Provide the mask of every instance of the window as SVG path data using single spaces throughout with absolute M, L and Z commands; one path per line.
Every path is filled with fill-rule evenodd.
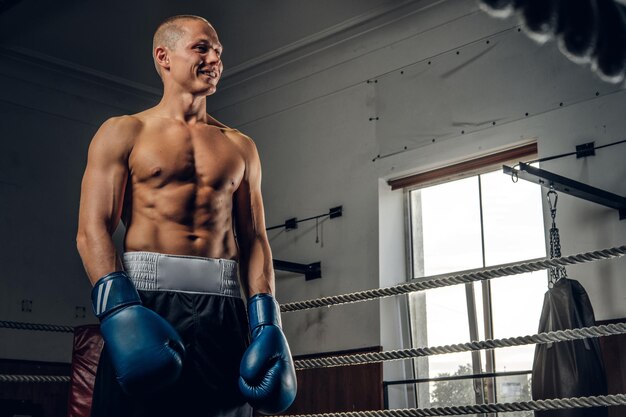
M 546 255 L 540 187 L 524 181 L 515 182 L 498 170 L 406 192 L 410 218 L 410 245 L 412 276 L 418 278 L 539 258 Z M 412 293 L 409 298 L 412 341 L 414 347 L 463 343 L 472 340 L 496 339 L 537 333 L 544 294 L 547 289 L 547 272 L 530 273 Z M 430 356 L 414 360 L 416 379 L 423 382 L 417 384 L 417 401 L 420 408 L 495 402 L 530 401 L 530 374 L 534 353 L 534 345 L 492 350 Z M 499 413 L 507 417 L 533 416 L 532 412 Z M 473 377 L 485 373 L 490 377 Z

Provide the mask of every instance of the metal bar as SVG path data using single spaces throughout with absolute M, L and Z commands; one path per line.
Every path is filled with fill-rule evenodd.
M 305 281 L 321 278 L 321 262 L 317 262 L 309 264 L 303 264 L 273 259 L 273 263 L 274 269 L 279 270 L 298 273 L 305 275 Z M 328 217 L 332 219 L 342 216 L 343 210 L 342 206 L 338 206 L 330 208 L 328 213 L 315 216 L 299 220 L 295 218 L 288 219 L 283 225 L 279 225 L 266 228 L 266 231 L 282 228 L 289 230 L 297 229 L 298 222 L 299 223 L 324 217 Z
M 383 383 L 383 408 L 385 409 L 389 409 L 389 400 L 388 385 L 384 380 Z
M 483 298 L 483 307 L 485 338 L 488 339 L 494 339 L 492 312 L 491 281 L 487 280 L 481 282 Z M 486 359 L 485 368 L 486 372 L 491 374 L 495 373 L 495 353 L 494 349 L 485 349 L 485 355 Z M 495 391 L 496 387 L 495 380 L 494 378 L 488 378 L 486 382 L 487 390 L 486 397 L 487 395 L 487 402 L 494 403 L 496 395 Z
M 479 341 L 480 339 L 478 332 L 478 327 L 475 298 L 474 283 L 470 282 L 465 284 L 467 309 L 470 334 L 470 341 Z M 484 390 L 482 385 L 479 380 L 473 380 L 473 389 L 476 403 L 480 404 L 484 403 Z M 482 368 L 481 351 L 471 351 L 472 363 L 472 370 L 475 374 L 480 372 Z M 476 417 L 484 417 L 484 413 L 479 413 Z
M 468 307 L 468 314 L 470 334 L 470 340 L 475 341 L 480 340 L 478 329 L 478 323 L 474 282 L 465 284 Z M 477 176 L 479 210 L 480 216 L 481 253 L 482 257 L 482 267 L 486 267 L 484 220 L 483 204 L 482 181 L 482 175 Z M 485 387 L 481 380 L 475 379 L 473 385 L 476 403 L 481 404 L 485 403 L 486 396 Z M 474 374 L 480 373 L 483 369 L 482 364 L 482 352 L 474 350 L 471 354 Z M 478 417 L 489 417 L 482 413 L 475 416 Z
M 486 280 L 481 282 L 482 293 L 483 323 L 486 339 L 494 339 L 493 330 L 492 307 L 490 281 Z M 483 268 L 487 266 L 486 261 L 485 236 L 483 202 L 482 189 L 482 175 L 478 176 L 480 211 L 481 237 L 482 261 Z M 483 391 L 487 403 L 495 403 L 495 388 L 496 386 L 494 378 L 488 378 L 480 382 L 480 387 Z M 493 349 L 488 349 L 484 351 L 485 353 L 485 368 L 486 372 L 491 373 L 495 372 L 495 353 Z M 496 417 L 491 412 L 487 417 Z
M 282 228 L 293 229 L 298 226 L 292 227 L 302 222 L 313 220 L 325 217 L 332 219 L 342 216 L 343 212 L 342 206 L 338 206 L 336 207 L 330 208 L 328 213 L 318 215 L 303 219 L 298 220 L 297 218 L 288 219 L 284 224 L 268 227 L 267 226 L 266 231 L 268 231 Z
M 317 262 L 309 264 L 303 264 L 279 260 L 274 259 L 273 261 L 274 269 L 302 274 L 306 275 L 305 276 L 305 280 L 310 280 L 314 279 L 321 278 L 321 262 Z
M 282 228 L 288 229 L 290 228 L 288 222 L 290 221 L 288 220 L 283 224 L 270 227 L 268 227 L 267 226 L 266 231 L 269 231 L 277 229 L 284 229 Z M 296 223 L 297 225 L 297 220 Z
M 609 192 L 553 173 L 524 163 L 519 163 L 519 170 L 507 166 L 503 166 L 503 172 L 531 182 L 535 182 L 545 187 L 552 187 L 558 191 L 611 208 L 618 210 L 620 220 L 626 219 L 626 198 Z
M 470 379 L 503 377 L 510 376 L 527 375 L 532 373 L 531 369 L 526 371 L 497 372 L 453 376 L 432 378 L 415 379 L 384 381 L 385 386 L 394 385 L 398 385 L 422 383 L 433 382 L 446 381 Z

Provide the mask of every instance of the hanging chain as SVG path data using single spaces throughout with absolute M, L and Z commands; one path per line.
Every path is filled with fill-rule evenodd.
M 558 195 L 552 186 L 546 196 L 550 207 L 550 212 L 552 220 L 550 231 L 550 259 L 561 257 L 561 249 L 559 231 L 556 225 L 556 220 Z M 557 281 L 562 278 L 567 278 L 567 273 L 564 266 L 561 265 L 549 268 L 549 286 L 551 289 Z M 554 202 L 552 202 L 552 197 L 554 197 Z
M 319 243 L 319 220 L 320 219 L 316 218 L 316 238 L 315 243 Z

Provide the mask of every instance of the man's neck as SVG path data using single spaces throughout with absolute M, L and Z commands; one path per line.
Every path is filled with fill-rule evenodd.
M 197 96 L 187 92 L 168 93 L 166 90 L 159 104 L 154 109 L 159 116 L 167 117 L 182 121 L 189 124 L 207 123 L 206 102 L 206 96 Z

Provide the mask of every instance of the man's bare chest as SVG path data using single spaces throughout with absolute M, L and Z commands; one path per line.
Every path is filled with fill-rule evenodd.
M 215 189 L 230 188 L 237 188 L 245 172 L 245 162 L 240 150 L 236 144 L 217 129 L 199 129 L 195 131 L 170 130 L 160 131 L 156 130 L 143 132 L 136 140 L 129 158 L 129 168 L 133 183 L 143 183 L 155 188 L 160 188 L 170 184 L 194 183 L 199 186 L 207 186 Z

